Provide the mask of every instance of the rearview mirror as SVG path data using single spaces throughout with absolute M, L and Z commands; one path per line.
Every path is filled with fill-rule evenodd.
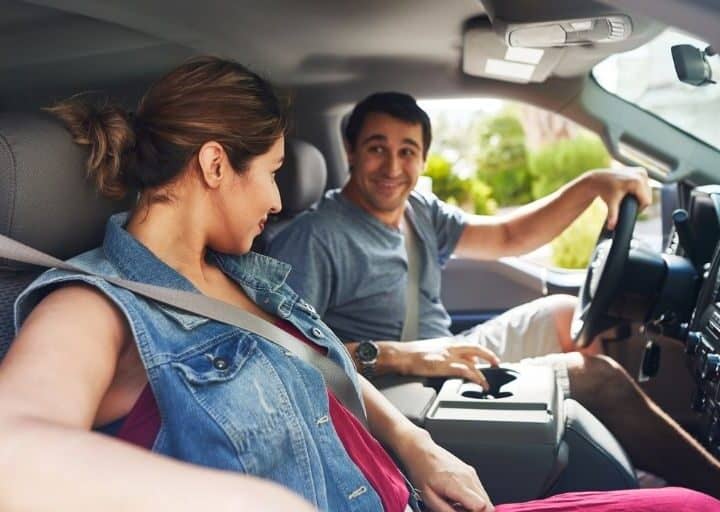
M 715 74 L 720 74 L 720 64 L 712 66 L 707 57 L 716 56 L 714 50 L 709 46 L 703 51 L 693 45 L 685 44 L 672 46 L 671 51 L 677 75 L 680 81 L 695 86 L 701 86 L 717 83 L 713 78 L 713 67 L 716 67 Z

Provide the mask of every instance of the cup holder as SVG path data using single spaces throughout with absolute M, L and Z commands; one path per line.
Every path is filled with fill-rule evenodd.
M 460 391 L 460 395 L 467 398 L 490 400 L 510 397 L 514 394 L 509 391 L 502 391 L 501 388 L 505 385 L 517 379 L 519 375 L 517 371 L 509 369 L 496 367 L 490 367 L 488 368 L 483 368 L 482 372 L 489 384 L 489 389 L 485 390 L 477 384 L 471 383 L 466 383 L 461 386 Z

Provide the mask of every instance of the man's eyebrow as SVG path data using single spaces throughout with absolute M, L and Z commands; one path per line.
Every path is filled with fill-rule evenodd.
M 387 136 L 380 134 L 374 134 L 367 137 L 361 141 L 361 146 L 367 143 L 376 141 L 385 142 L 387 141 Z M 404 138 L 402 142 L 405 144 L 411 145 L 417 148 L 417 149 L 421 149 L 421 145 L 413 139 L 409 138 Z
M 378 141 L 386 142 L 388 138 L 384 135 L 380 134 L 372 134 L 361 141 L 361 145 L 363 145 L 369 142 Z
M 406 139 L 403 139 L 403 143 L 411 145 L 417 148 L 417 149 L 421 149 L 421 147 L 419 143 L 413 139 L 408 138 L 404 138 Z

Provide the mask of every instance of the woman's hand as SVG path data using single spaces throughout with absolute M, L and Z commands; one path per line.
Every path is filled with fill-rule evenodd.
M 424 432 L 406 440 L 398 454 L 406 467 L 410 481 L 420 492 L 420 496 L 427 507 L 434 512 L 457 512 L 463 510 L 470 512 L 492 512 L 494 508 L 474 469 L 432 441 L 428 434 Z
M 402 463 L 412 484 L 420 491 L 422 500 L 434 512 L 456 512 L 463 510 L 470 512 L 493 512 L 494 508 L 474 469 L 461 461 L 450 453 L 434 443 L 428 432 L 416 426 L 407 419 L 371 384 L 365 378 L 360 378 L 363 396 L 367 410 L 370 430 L 382 444 L 391 449 Z

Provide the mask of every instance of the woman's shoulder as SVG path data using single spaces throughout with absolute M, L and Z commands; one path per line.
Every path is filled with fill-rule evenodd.
M 85 428 L 87 420 L 95 415 L 102 397 L 113 379 L 120 355 L 131 340 L 129 328 L 122 314 L 96 287 L 80 283 L 72 283 L 55 289 L 46 294 L 31 312 L 15 338 L 3 363 L 6 376 L 6 387 L 0 390 L 0 395 L 13 392 L 13 388 L 23 390 L 23 406 L 25 413 L 30 410 L 33 416 Z M 33 382 L 43 382 L 43 386 L 26 386 Z
M 73 297 L 78 295 L 90 300 L 106 302 L 118 302 L 114 298 L 117 292 L 107 283 L 102 276 L 119 276 L 118 272 L 106 257 L 102 248 L 97 248 L 72 258 L 66 262 L 77 267 L 77 271 L 59 269 L 55 268 L 45 271 L 26 287 L 17 297 L 14 307 L 14 314 L 16 333 L 36 306 L 49 295 L 68 288 L 73 290 Z M 79 308 L 73 300 L 67 300 L 71 310 Z M 61 295 L 68 297 L 69 293 L 65 292 Z

